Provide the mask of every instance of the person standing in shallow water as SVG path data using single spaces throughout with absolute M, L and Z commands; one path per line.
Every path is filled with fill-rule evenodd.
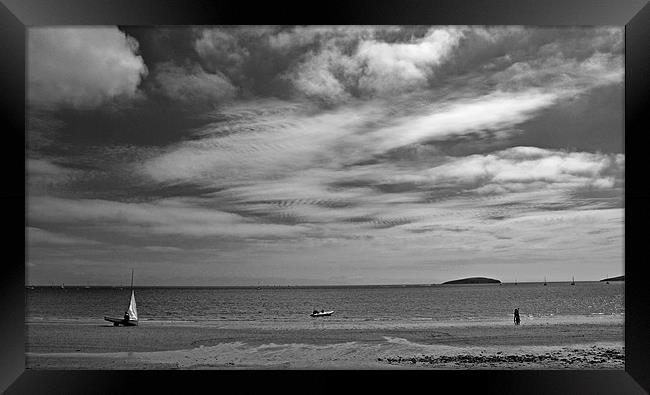
M 515 325 L 519 325 L 520 323 L 520 317 L 518 308 L 517 307 L 514 311 L 514 321 Z

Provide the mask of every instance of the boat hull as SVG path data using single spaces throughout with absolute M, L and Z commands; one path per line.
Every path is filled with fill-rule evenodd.
M 125 326 L 136 326 L 138 325 L 138 321 L 130 320 L 125 320 L 124 318 L 120 318 L 104 317 L 105 320 L 111 322 L 116 326 L 122 325 Z
M 318 313 L 313 313 L 309 315 L 312 317 L 316 317 L 331 316 L 333 312 L 334 311 L 328 311 L 330 312 Z

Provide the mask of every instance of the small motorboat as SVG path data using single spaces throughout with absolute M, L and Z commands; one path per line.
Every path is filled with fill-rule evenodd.
M 315 311 L 309 315 L 312 317 L 330 316 L 331 316 L 334 311 L 323 311 L 321 312 Z

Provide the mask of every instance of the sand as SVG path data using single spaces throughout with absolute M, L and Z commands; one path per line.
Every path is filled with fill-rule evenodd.
M 137 327 L 114 327 L 102 322 L 27 322 L 26 369 L 316 369 L 591 369 L 624 369 L 623 323 L 614 321 L 585 324 L 532 324 L 519 326 L 501 325 L 448 326 L 436 324 L 382 328 L 378 325 L 343 327 L 323 323 L 305 328 L 252 328 L 245 323 L 226 325 L 187 323 L 142 323 Z

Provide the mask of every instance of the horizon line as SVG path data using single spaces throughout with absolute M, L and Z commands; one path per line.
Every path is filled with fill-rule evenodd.
M 381 284 L 293 284 L 239 285 L 142 285 L 132 287 L 134 288 L 278 288 L 299 287 L 303 288 L 316 287 L 404 287 L 413 286 L 421 287 L 439 285 L 484 285 L 507 284 L 525 284 L 544 283 L 544 281 L 519 281 L 507 282 L 501 281 L 497 283 L 459 284 L 431 283 L 403 283 Z M 130 288 L 129 286 L 121 285 L 109 285 L 71 284 L 67 285 L 64 284 L 25 284 L 25 287 L 40 287 L 59 288 L 63 285 L 66 287 L 77 288 L 91 287 L 94 288 Z M 609 279 L 623 276 L 625 275 L 609 277 L 598 280 L 585 280 L 575 281 L 576 283 L 581 282 L 600 282 Z M 564 281 L 545 281 L 548 283 L 571 283 L 571 279 Z

